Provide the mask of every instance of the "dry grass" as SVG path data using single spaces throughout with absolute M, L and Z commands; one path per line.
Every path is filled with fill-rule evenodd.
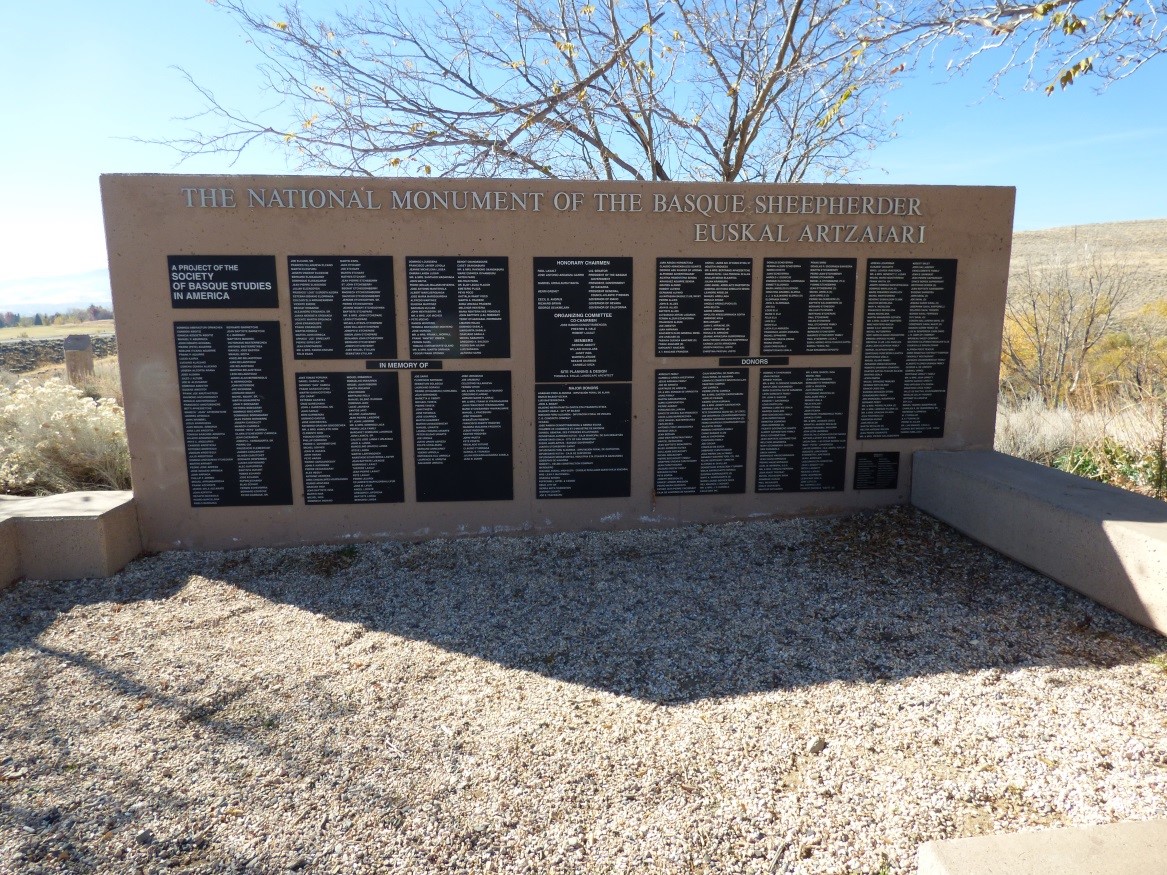
M 1133 296 L 1130 306 L 1135 308 L 1153 301 L 1167 298 L 1167 218 L 1159 219 L 1072 226 L 1015 233 L 1013 238 L 1012 270 L 1015 274 L 1028 262 L 1032 264 L 1062 264 L 1070 267 L 1085 265 L 1087 252 L 1092 251 L 1108 259 L 1127 264 L 1136 270 L 1141 282 L 1142 290 Z
M 110 319 L 63 325 L 56 325 L 0 328 L 0 342 L 24 339 L 36 340 L 62 338 L 73 334 L 110 335 L 114 334 L 114 321 Z
M 105 398 L 115 400 L 120 407 L 123 403 L 118 356 L 94 359 L 94 373 L 77 384 L 85 396 L 95 400 Z M 52 379 L 67 382 L 67 375 L 64 363 L 44 366 L 21 376 L 34 381 L 43 382 Z
M 1051 410 L 1035 399 L 1016 405 L 999 405 L 997 417 L 996 449 L 1009 454 L 1050 464 L 1059 456 L 1077 447 L 1094 446 L 1109 440 L 1131 447 L 1150 447 L 1158 441 L 1160 426 L 1155 410 L 1148 405 L 1131 405 L 1113 410 L 1079 410 L 1063 406 Z
M 1167 410 L 1162 402 L 1137 404 L 1087 410 L 1064 406 L 1050 409 L 1035 398 L 1018 404 L 1002 404 L 998 407 L 995 446 L 998 451 L 1053 467 L 1153 497 L 1167 498 L 1167 461 L 1164 457 L 1167 437 Z

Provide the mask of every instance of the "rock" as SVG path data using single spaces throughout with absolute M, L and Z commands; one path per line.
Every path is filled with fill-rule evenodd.
M 808 753 L 816 755 L 819 754 L 825 750 L 827 746 L 827 742 L 820 737 L 815 737 L 807 744 L 807 749 Z
M 135 840 L 142 845 L 151 845 L 154 841 L 154 835 L 150 829 L 144 829 L 135 836 Z

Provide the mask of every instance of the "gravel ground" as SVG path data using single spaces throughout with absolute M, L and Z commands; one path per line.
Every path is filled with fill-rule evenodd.
M 661 530 L 217 553 L 172 553 L 143 558 L 112 579 L 59 583 L 24 581 L 0 598 L 0 872 L 812 873 L 911 873 L 921 841 L 1006 830 L 1167 817 L 1167 642 L 906 508 L 848 517 L 755 522 Z

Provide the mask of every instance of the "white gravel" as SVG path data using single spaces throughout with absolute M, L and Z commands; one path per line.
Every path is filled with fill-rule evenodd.
M 907 508 L 835 519 L 768 521 L 662 530 L 152 556 L 111 579 L 58 583 L 24 581 L 0 598 L 0 873 L 101 872 L 910 873 L 921 841 L 994 831 L 1167 817 L 1167 642 Z

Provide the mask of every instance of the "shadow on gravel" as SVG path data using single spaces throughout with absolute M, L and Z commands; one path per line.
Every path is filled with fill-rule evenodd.
M 392 831 L 408 817 L 440 835 L 451 785 L 419 774 L 468 768 L 459 734 L 443 725 L 415 727 L 408 755 L 389 745 L 397 694 L 358 707 L 342 688 L 365 682 L 346 658 L 305 660 L 281 683 L 282 658 L 297 663 L 300 638 L 283 637 L 279 653 L 263 652 L 264 627 L 249 618 L 291 622 L 303 636 L 332 624 L 265 608 L 278 603 L 358 627 L 324 632 L 339 656 L 366 632 L 394 634 L 501 665 L 651 703 L 669 705 L 835 682 L 876 682 L 941 673 L 1004 670 L 1019 666 L 1114 666 L 1167 653 L 1166 640 L 994 553 L 909 508 L 830 519 L 783 520 L 662 530 L 211 553 L 173 553 L 143 558 L 109 581 L 21 582 L 0 603 L 0 736 L 0 870 L 24 873 L 337 871 L 330 851 L 360 840 L 338 811 L 381 811 Z M 270 799 L 289 838 L 261 849 L 240 839 L 247 800 Z M 502 840 L 468 826 L 433 847 L 451 859 L 489 861 Z M 542 833 L 557 792 L 533 799 L 516 832 L 527 845 L 554 847 Z M 385 732 L 347 738 L 346 715 L 355 707 Z M 436 673 L 411 658 L 405 682 L 431 683 Z M 162 635 L 166 661 L 138 659 Z M 813 807 L 804 828 L 822 829 Z
M 130 580 L 123 574 L 111 578 L 68 581 L 19 581 L 7 592 L 0 592 L 0 657 L 10 650 L 25 647 L 40 649 L 38 640 L 42 633 L 63 614 L 79 607 L 101 604 L 126 605 L 147 600 L 161 601 L 170 598 L 188 583 L 186 577 L 159 575 L 151 579 L 145 587 L 140 580 Z
M 838 518 L 764 521 L 636 532 L 584 533 L 197 554 L 166 554 L 141 560 L 112 580 L 19 584 L 16 592 L 0 596 L 0 655 L 15 646 L 42 649 L 37 637 L 58 615 L 79 605 L 170 598 L 194 573 L 221 580 L 266 599 L 508 666 L 642 700 L 669 704 L 840 681 L 865 682 L 1024 665 L 1112 666 L 1167 652 L 1167 640 L 960 535 L 948 527 L 908 507 Z M 140 693 L 128 678 L 106 677 L 105 681 L 130 697 Z M 19 590 L 40 587 L 34 611 L 22 607 Z
M 207 556 L 207 574 L 274 601 L 512 667 L 642 700 L 669 704 L 840 681 L 869 682 L 929 674 L 1031 665 L 1112 666 L 1167 652 L 1167 640 L 968 539 L 913 508 L 901 508 L 840 518 L 760 522 L 637 532 L 585 533 L 245 552 Z

